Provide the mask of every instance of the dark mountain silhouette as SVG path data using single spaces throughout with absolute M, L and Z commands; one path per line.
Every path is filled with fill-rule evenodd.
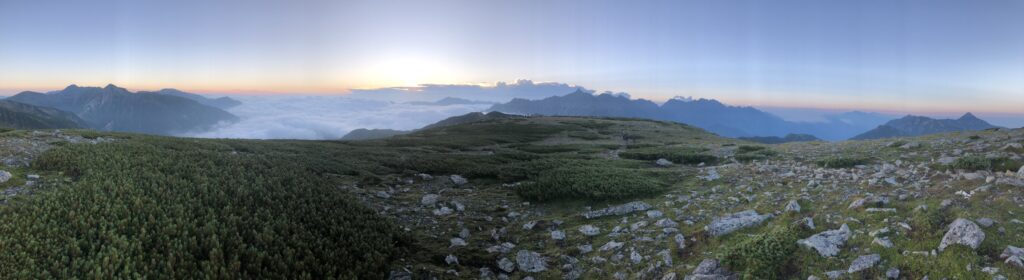
M 454 97 L 446 97 L 437 101 L 431 102 L 409 102 L 409 104 L 420 105 L 434 105 L 438 106 L 457 105 L 476 105 L 491 104 L 495 104 L 494 102 L 478 101 Z
M 979 119 L 971 113 L 967 113 L 957 119 L 936 119 L 920 116 L 909 115 L 902 118 L 890 121 L 872 130 L 856 136 L 851 139 L 855 140 L 875 139 L 886 138 L 913 136 L 958 131 L 965 131 L 982 130 L 996 127 L 983 120 Z
M 356 129 L 351 131 L 341 138 L 341 140 L 364 140 L 379 139 L 388 138 L 394 136 L 407 134 L 413 131 L 398 130 L 386 129 L 360 129 Z
M 760 143 L 769 144 L 779 144 L 793 142 L 800 142 L 821 141 L 817 138 L 812 135 L 804 134 L 789 134 L 784 137 L 771 136 L 763 137 L 740 137 L 739 139 L 751 141 Z
M 487 121 L 501 119 L 522 118 L 522 116 L 511 115 L 498 112 L 491 112 L 487 113 L 477 112 L 473 112 L 467 114 L 451 117 L 423 127 L 422 128 L 409 131 L 402 130 L 380 129 L 359 129 L 353 130 L 341 138 L 341 140 L 364 140 L 388 138 L 394 136 L 407 134 L 422 130 L 446 127 L 469 123 Z
M 660 105 L 648 100 L 630 98 L 622 95 L 604 94 L 596 95 L 579 90 L 570 94 L 537 100 L 515 99 L 507 103 L 494 105 L 489 110 L 517 114 L 536 115 L 591 116 L 643 118 L 679 122 L 695 126 L 723 136 L 732 137 L 776 136 L 783 137 L 788 134 L 809 134 L 822 139 L 833 140 L 846 139 L 866 130 L 849 123 L 834 121 L 819 123 L 790 122 L 752 107 L 730 106 L 713 99 L 676 98 Z
M 232 122 L 238 120 L 236 116 L 217 108 L 204 105 L 187 98 L 171 95 L 147 92 L 133 93 L 123 88 L 110 85 L 103 88 L 95 87 L 80 87 L 72 85 L 63 90 L 46 93 L 30 92 L 23 92 L 9 98 L 7 100 L 56 109 L 73 113 L 86 121 L 91 128 L 102 130 L 136 132 L 156 134 L 169 134 L 206 129 L 221 122 Z
M 71 113 L 52 108 L 36 106 L 7 100 L 0 100 L 0 127 L 20 129 L 46 129 L 69 128 L 84 128 L 88 126 L 86 122 L 75 115 Z
M 221 109 L 226 109 L 243 104 L 239 101 L 229 97 L 211 98 L 197 94 L 185 92 L 175 89 L 163 89 L 155 92 L 137 92 L 140 93 L 152 93 L 175 96 L 182 97 L 193 100 L 201 104 L 214 107 Z

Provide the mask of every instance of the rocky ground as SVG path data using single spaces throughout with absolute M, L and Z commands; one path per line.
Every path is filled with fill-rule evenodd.
M 83 137 L 81 131 L 73 131 L 69 133 L 61 130 L 37 131 L 12 131 L 0 133 L 0 160 L 4 167 L 0 169 L 0 205 L 15 196 L 29 194 L 38 187 L 36 183 L 42 179 L 40 174 L 28 171 L 32 161 L 42 153 L 54 147 L 67 144 L 84 143 L 94 144 L 112 141 L 112 138 L 96 137 L 89 138 Z
M 343 185 L 382 214 L 393 218 L 423 244 L 423 257 L 398 260 L 390 276 L 394 279 L 433 278 L 528 279 L 723 279 L 760 278 L 723 264 L 731 261 L 723 249 L 780 226 L 797 225 L 808 232 L 794 242 L 798 248 L 782 267 L 789 274 L 772 277 L 790 279 L 1021 279 L 1024 275 L 1024 248 L 1024 225 L 1018 213 L 1024 213 L 1024 170 L 966 170 L 953 168 L 970 159 L 996 159 L 1020 163 L 1024 154 L 1024 130 L 998 130 L 967 132 L 895 140 L 791 143 L 770 147 L 781 154 L 771 159 L 743 163 L 736 161 L 714 166 L 695 166 L 659 162 L 649 167 L 673 170 L 686 177 L 662 195 L 634 201 L 595 203 L 576 202 L 530 203 L 515 196 L 516 182 L 478 184 L 474 179 L 451 174 L 420 174 L 413 176 L 394 176 L 392 182 L 375 186 Z M 830 157 L 871 157 L 872 161 L 836 168 L 822 167 L 821 159 Z M 723 145 L 714 152 L 728 156 L 736 146 Z M 614 159 L 621 149 L 602 154 Z

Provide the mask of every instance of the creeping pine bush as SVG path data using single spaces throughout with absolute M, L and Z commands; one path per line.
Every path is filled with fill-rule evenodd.
M 682 147 L 645 147 L 647 148 L 628 149 L 618 155 L 623 158 L 639 160 L 646 160 L 651 161 L 663 158 L 675 163 L 686 164 L 697 164 L 701 163 L 712 164 L 717 162 L 718 158 L 712 155 L 704 153 L 707 152 L 702 149 Z
M 276 278 L 307 279 L 384 279 L 388 265 L 407 240 L 396 226 L 310 170 L 303 156 L 268 156 L 263 154 L 269 145 L 250 145 L 252 153 L 233 153 L 224 150 L 224 141 L 151 138 L 93 145 L 83 144 L 68 145 L 45 152 L 33 165 L 49 172 L 60 172 L 75 177 L 74 182 L 13 201 L 0 209 L 0 274 L 6 279 L 60 279 L 79 278 L 102 279 L 143 278 L 197 279 L 204 278 L 237 279 Z
M 870 163 L 871 159 L 866 157 L 856 156 L 833 156 L 816 161 L 816 164 L 822 167 L 827 168 L 850 168 L 854 167 L 858 165 L 864 165 Z
M 787 277 L 783 273 L 785 267 L 793 260 L 798 248 L 796 242 L 804 234 L 804 230 L 798 225 L 776 227 L 767 232 L 744 237 L 740 241 L 726 247 L 720 257 L 726 266 L 741 274 L 744 279 L 783 279 Z
M 579 199 L 596 201 L 624 199 L 655 194 L 664 190 L 664 185 L 648 176 L 639 173 L 635 170 L 611 167 L 576 166 L 572 167 L 563 167 L 541 171 L 533 181 L 524 184 L 517 188 L 517 194 L 525 199 L 533 201 L 577 200 Z
M 775 151 L 762 146 L 753 146 L 743 145 L 738 147 L 736 152 L 735 159 L 742 162 L 747 162 L 755 160 L 762 160 L 770 158 L 775 156 L 779 153 Z
M 973 171 L 985 170 L 998 172 L 1007 171 L 1016 171 L 1021 167 L 1022 162 L 1005 157 L 986 158 L 988 157 L 973 155 L 975 156 L 967 156 L 956 159 L 949 167 L 950 168 L 958 170 Z

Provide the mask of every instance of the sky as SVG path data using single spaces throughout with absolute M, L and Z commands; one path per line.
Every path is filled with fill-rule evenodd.
M 635 97 L 663 101 L 675 96 L 707 97 L 738 105 L 848 109 L 927 113 L 976 112 L 1021 113 L 1024 103 L 1024 2 L 1013 0 L 969 1 L 878 0 L 838 1 L 803 0 L 613 1 L 592 0 L 442 1 L 229 1 L 113 1 L 0 0 L 0 94 L 11 94 L 25 90 L 53 90 L 72 84 L 100 86 L 112 83 L 135 90 L 174 88 L 203 93 L 230 94 L 347 94 L 372 92 L 376 89 L 416 88 L 423 84 L 490 88 L 522 79 L 575 86 L 601 91 L 626 92 Z

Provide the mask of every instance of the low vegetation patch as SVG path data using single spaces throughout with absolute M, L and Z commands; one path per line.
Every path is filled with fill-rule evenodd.
M 639 160 L 651 161 L 663 158 L 675 163 L 684 164 L 697 164 L 701 163 L 710 164 L 717 162 L 718 158 L 712 155 L 706 153 L 705 149 L 692 148 L 686 147 L 648 147 L 644 148 L 629 149 L 620 153 L 619 156 L 623 158 Z
M 747 162 L 757 160 L 763 160 L 774 157 L 779 153 L 775 151 L 762 146 L 755 146 L 743 145 L 738 147 L 736 152 L 735 159 L 742 162 Z
M 816 165 L 826 168 L 850 168 L 854 167 L 858 165 L 865 165 L 871 163 L 871 159 L 867 157 L 857 156 L 832 156 L 834 157 L 829 157 L 816 161 Z
M 665 185 L 635 170 L 613 167 L 573 166 L 541 171 L 533 181 L 525 183 L 517 189 L 517 194 L 525 199 L 533 201 L 582 200 L 598 201 L 611 200 L 617 200 L 651 195 L 659 193 L 667 189 Z
M 951 164 L 948 167 L 955 170 L 974 171 L 983 171 L 981 170 L 998 172 L 1007 171 L 1016 171 L 1022 166 L 1022 162 L 1013 160 L 1006 157 L 1000 157 L 990 158 L 982 156 L 974 155 L 972 156 L 966 156 L 958 158 Z
M 736 272 L 741 274 L 744 279 L 784 279 L 788 278 L 784 273 L 785 268 L 791 263 L 798 250 L 796 242 L 805 231 L 797 225 L 790 226 L 780 226 L 763 233 L 743 237 L 737 242 L 726 246 L 720 257 L 725 265 L 731 268 Z
M 147 137 L 147 139 L 92 145 L 85 144 L 67 145 L 47 152 L 33 165 L 45 171 L 73 176 L 75 181 L 45 192 L 13 201 L 0 209 L 0 274 L 7 278 L 83 278 L 104 279 L 127 278 L 305 278 L 380 279 L 386 277 L 387 267 L 405 241 L 397 226 L 360 203 L 308 167 L 306 157 L 284 153 L 267 154 L 268 144 L 245 143 L 253 153 L 231 153 L 231 141 L 196 141 Z

